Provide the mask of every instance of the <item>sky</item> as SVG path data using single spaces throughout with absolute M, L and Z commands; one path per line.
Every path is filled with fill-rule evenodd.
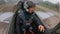
M 44 0 L 42 1 L 47 1 L 51 2 L 55 4 L 59 2 L 60 4 L 60 0 Z

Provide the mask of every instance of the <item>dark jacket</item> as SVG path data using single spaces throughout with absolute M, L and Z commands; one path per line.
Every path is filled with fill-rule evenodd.
M 21 10 L 17 12 L 16 12 L 13 17 L 12 22 L 10 25 L 9 31 L 8 34 L 22 34 L 23 32 L 22 33 L 21 28 L 24 22 L 23 22 L 22 18 L 26 17 L 27 20 L 28 19 L 31 17 L 33 17 L 33 21 L 32 25 L 36 27 L 35 28 L 38 28 L 38 25 L 42 25 L 42 23 L 40 19 L 38 17 L 34 12 L 30 14 L 28 13 L 24 10 L 25 11 Z M 24 17 L 24 15 L 25 15 L 25 16 Z M 27 15 L 28 16 L 26 16 L 26 15 Z M 37 30 L 38 30 L 39 29 L 37 29 Z

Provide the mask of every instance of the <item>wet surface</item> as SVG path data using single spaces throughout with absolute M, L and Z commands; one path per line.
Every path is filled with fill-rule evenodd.
M 60 18 L 57 18 L 59 17 L 54 14 L 55 13 L 47 12 L 36 12 L 38 16 L 42 21 L 46 28 L 51 29 L 55 27 L 56 25 L 60 23 Z
M 9 25 L 8 20 L 9 22 L 11 18 L 8 18 L 14 13 L 8 12 L 0 12 L 0 34 L 6 34 L 8 30 Z
M 8 25 L 9 24 L 5 23 L 0 22 L 0 34 L 6 34 L 8 29 Z

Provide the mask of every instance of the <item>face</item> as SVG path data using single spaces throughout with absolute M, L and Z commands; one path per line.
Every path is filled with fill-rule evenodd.
M 28 9 L 30 14 L 31 13 L 35 10 L 35 7 L 31 7 Z

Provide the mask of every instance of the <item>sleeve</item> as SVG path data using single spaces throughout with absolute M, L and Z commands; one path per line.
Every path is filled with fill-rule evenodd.
M 34 20 L 35 24 L 39 26 L 40 25 L 42 25 L 42 21 L 40 20 L 38 16 L 34 16 Z
M 16 26 L 16 32 L 17 34 L 21 34 L 20 29 L 21 29 L 22 21 L 20 17 L 18 16 L 20 15 L 17 15 Z

